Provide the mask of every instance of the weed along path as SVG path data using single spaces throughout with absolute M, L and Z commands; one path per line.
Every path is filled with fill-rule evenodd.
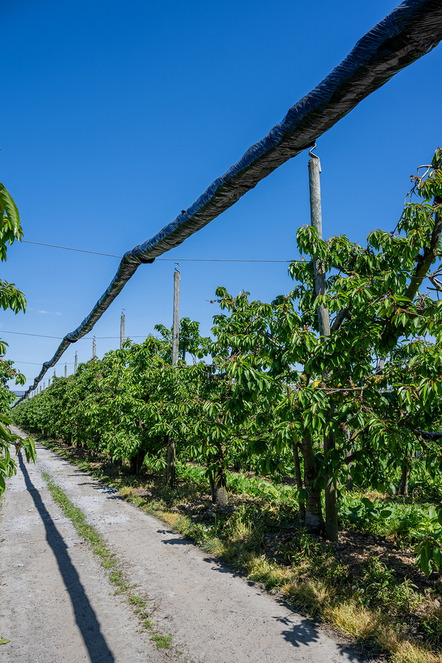
M 0 660 L 6 663 L 123 663 L 181 661 L 196 663 L 319 663 L 358 662 L 364 660 L 308 620 L 298 615 L 251 583 L 236 575 L 164 524 L 123 500 L 117 491 L 102 484 L 44 447 L 38 445 L 38 458 L 36 466 L 21 463 L 17 475 L 9 480 L 1 503 L 0 528 L 0 636 L 11 641 L 0 646 Z

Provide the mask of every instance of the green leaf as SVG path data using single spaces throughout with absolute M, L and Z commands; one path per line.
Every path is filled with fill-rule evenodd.
M 431 546 L 429 540 L 423 540 L 417 548 L 418 552 L 416 559 L 416 563 L 418 567 L 422 570 L 424 574 L 428 576 L 431 574 L 432 570 L 430 562 L 431 554 Z

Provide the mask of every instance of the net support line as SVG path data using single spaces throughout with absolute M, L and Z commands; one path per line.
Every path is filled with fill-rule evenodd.
M 214 181 L 195 203 L 158 232 L 155 236 L 125 253 L 109 286 L 88 315 L 76 329 L 65 336 L 51 359 L 43 364 L 40 372 L 21 400 L 36 388 L 49 368 L 56 364 L 68 347 L 89 332 L 121 291 L 140 265 L 151 263 L 158 257 L 179 245 L 230 207 L 268 175 L 288 160 L 314 144 L 317 138 L 329 129 L 366 97 L 386 83 L 395 74 L 433 49 L 442 38 L 442 0 L 406 0 L 360 39 L 347 57 L 315 88 L 292 107 L 280 123 L 274 126 L 265 138 L 249 148 L 239 161 L 223 175 Z

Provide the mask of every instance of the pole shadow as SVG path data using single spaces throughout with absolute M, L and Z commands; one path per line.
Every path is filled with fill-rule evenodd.
M 91 663 L 114 663 L 115 659 L 104 638 L 96 615 L 89 601 L 76 569 L 71 560 L 67 550 L 67 546 L 52 519 L 45 505 L 39 492 L 35 487 L 30 478 L 20 452 L 19 457 L 20 467 L 24 477 L 26 486 L 35 504 L 46 530 L 46 539 L 55 557 L 64 583 L 69 595 L 75 615 L 75 619 L 88 652 Z

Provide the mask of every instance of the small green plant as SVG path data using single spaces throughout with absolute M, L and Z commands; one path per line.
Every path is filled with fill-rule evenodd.
M 173 639 L 171 635 L 165 635 L 157 633 L 151 636 L 151 640 L 155 642 L 157 647 L 160 649 L 169 649 L 171 646 L 172 639 Z
M 368 607 L 375 608 L 382 608 L 392 614 L 398 615 L 409 612 L 412 607 L 417 607 L 422 600 L 415 592 L 416 587 L 412 582 L 407 579 L 400 583 L 396 579 L 392 570 L 387 568 L 385 564 L 373 557 L 369 561 L 365 568 L 361 577 L 355 582 L 354 589 L 359 598 L 359 602 Z
M 423 621 L 422 626 L 422 630 L 425 636 L 429 643 L 436 647 L 442 643 L 442 609 L 440 606 L 434 610 L 434 612 L 428 618 Z
M 392 515 L 392 509 L 384 506 L 382 502 L 373 501 L 365 497 L 350 499 L 345 497 L 342 501 L 340 511 L 340 516 L 343 522 L 349 523 L 353 526 L 366 531 L 373 531 L 379 523 L 385 524 L 386 520 Z
M 146 604 L 146 601 L 142 599 L 138 596 L 133 595 L 129 597 L 129 602 L 139 608 L 144 608 Z
M 129 585 L 126 581 L 124 572 L 121 570 L 117 570 L 109 573 L 109 578 L 110 582 L 116 586 L 116 589 L 114 593 L 116 595 L 120 594 L 125 593 L 129 590 Z
M 416 562 L 428 577 L 434 569 L 440 571 L 442 559 L 442 507 L 437 510 L 433 507 L 429 509 L 428 518 L 428 524 L 423 536 L 416 549 L 417 555 Z

